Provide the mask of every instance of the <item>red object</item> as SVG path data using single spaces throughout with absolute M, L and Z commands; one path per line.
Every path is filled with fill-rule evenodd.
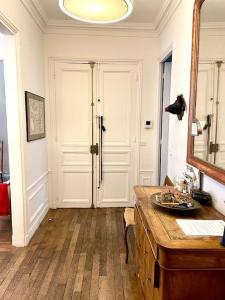
M 8 189 L 8 184 L 4 183 L 0 183 L 0 216 L 3 216 L 10 215 L 10 205 Z

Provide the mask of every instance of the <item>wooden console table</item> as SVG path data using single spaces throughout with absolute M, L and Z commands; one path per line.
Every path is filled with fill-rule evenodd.
M 225 217 L 211 207 L 207 206 L 202 207 L 199 211 L 191 215 L 177 214 L 175 215 L 154 207 L 150 200 L 150 196 L 154 193 L 160 192 L 167 187 L 155 187 L 135 186 L 135 191 L 137 199 L 137 203 L 135 209 L 136 235 L 136 242 L 135 249 L 137 274 L 146 300 L 225 300 L 225 248 L 221 246 L 219 237 L 196 237 L 186 236 L 182 231 L 176 222 L 178 218 L 182 219 L 187 218 L 210 220 L 215 219 L 221 219 L 225 220 Z

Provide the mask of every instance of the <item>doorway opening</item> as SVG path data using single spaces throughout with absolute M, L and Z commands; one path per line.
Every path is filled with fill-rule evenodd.
M 4 67 L 4 61 L 2 40 L 2 36 L 0 34 L 0 244 L 5 243 L 11 243 L 12 230 L 11 225 L 11 220 L 10 197 L 10 172 L 9 165 L 8 144 L 8 137 L 7 122 L 6 105 L 5 90 Z
M 163 185 L 165 179 L 167 175 L 168 159 L 168 151 L 169 129 L 169 114 L 165 112 L 165 107 L 167 107 L 170 103 L 171 82 L 172 66 L 172 53 L 170 53 L 161 63 L 161 90 L 160 113 L 160 120 L 159 129 L 160 127 L 159 136 L 159 161 L 158 165 L 159 167 L 158 172 L 159 176 L 158 180 L 160 185 Z

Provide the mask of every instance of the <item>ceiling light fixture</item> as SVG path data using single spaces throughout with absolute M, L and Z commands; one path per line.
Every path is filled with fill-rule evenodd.
M 82 21 L 92 23 L 104 24 L 117 22 L 122 20 L 128 17 L 131 13 L 133 9 L 133 0 L 59 0 L 59 6 L 64 13 L 72 18 Z

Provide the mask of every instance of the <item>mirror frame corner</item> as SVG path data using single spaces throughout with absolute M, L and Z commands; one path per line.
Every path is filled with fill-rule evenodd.
M 225 170 L 215 166 L 212 164 L 202 160 L 194 156 L 194 138 L 192 135 L 192 121 L 195 115 L 196 111 L 196 105 L 197 83 L 198 69 L 199 49 L 200 29 L 200 14 L 202 5 L 206 0 L 195 0 L 193 16 L 192 39 L 192 48 L 191 71 L 190 95 L 189 104 L 189 109 L 188 132 L 187 155 L 187 163 L 197 168 L 206 175 L 223 184 L 225 184 Z

